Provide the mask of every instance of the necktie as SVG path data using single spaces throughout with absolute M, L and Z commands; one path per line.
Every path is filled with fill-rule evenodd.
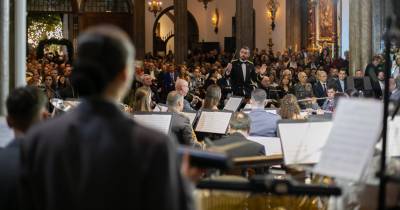
M 327 84 L 323 83 L 323 88 L 324 94 L 326 91 L 326 85 Z

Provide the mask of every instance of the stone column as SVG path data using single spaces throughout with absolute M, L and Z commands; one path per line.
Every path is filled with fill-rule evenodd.
M 359 5 L 360 11 L 360 36 L 359 38 L 361 42 L 360 43 L 360 54 L 361 52 L 360 68 L 364 70 L 367 64 L 371 62 L 372 54 L 372 0 L 359 0 L 360 6 Z
M 10 0 L 2 0 L 0 4 L 0 15 L 1 13 L 0 20 L 0 116 L 4 116 L 6 113 L 6 109 L 5 102 L 7 97 L 9 93 L 9 43 L 10 21 Z
M 381 52 L 381 44 L 384 26 L 385 15 L 384 14 L 385 3 L 380 0 L 373 0 L 372 3 L 373 4 L 372 11 L 372 23 L 373 21 L 372 27 L 373 25 L 372 31 L 373 29 L 372 36 L 373 43 L 372 50 L 375 55 L 376 54 Z
M 373 44 L 372 35 L 372 0 L 360 0 L 356 1 L 350 1 L 350 39 L 350 73 L 353 74 L 357 69 L 365 70 L 366 65 L 371 62 L 372 54 L 372 42 Z
M 15 10 L 15 26 L 14 24 L 15 31 L 14 36 L 15 38 L 14 43 L 15 55 L 14 59 L 15 67 L 15 87 L 23 86 L 26 85 L 26 44 L 27 42 L 26 37 L 27 29 L 26 31 L 27 26 L 26 22 L 27 14 L 27 1 L 15 0 L 14 8 Z
M 302 4 L 307 4 L 307 2 L 305 1 L 293 0 L 287 0 L 286 15 L 286 26 L 288 26 L 286 32 L 286 46 L 292 48 L 292 50 L 299 50 L 301 49 L 302 37 L 302 13 L 301 8 L 302 10 Z M 304 30 L 306 30 L 305 27 Z
M 136 59 L 139 60 L 143 60 L 145 55 L 145 17 L 145 0 L 134 0 L 134 6 L 133 13 L 134 17 L 133 18 L 133 42 L 135 46 L 136 52 Z
M 254 38 L 253 33 L 255 26 L 253 15 L 254 10 L 253 9 L 253 1 L 249 0 L 236 0 L 236 47 L 237 51 L 244 46 L 248 46 L 252 51 L 254 48 L 255 42 Z
M 349 28 L 349 33 L 350 37 L 349 41 L 350 47 L 350 57 L 349 72 L 352 76 L 356 70 L 360 68 L 360 50 L 358 49 L 360 46 L 360 29 L 359 25 L 361 21 L 360 20 L 360 14 L 359 1 L 350 1 L 350 7 Z
M 188 49 L 188 19 L 187 4 L 187 0 L 174 0 L 174 9 L 175 19 L 174 32 L 175 34 L 174 39 L 175 59 L 175 63 L 178 64 L 183 64 L 185 61 L 187 57 Z

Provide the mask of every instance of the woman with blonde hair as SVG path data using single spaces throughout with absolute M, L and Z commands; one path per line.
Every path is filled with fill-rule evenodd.
M 133 107 L 135 112 L 151 112 L 151 95 L 148 89 L 144 87 L 141 87 L 136 90 L 134 98 L 134 107 Z
M 221 97 L 221 90 L 219 86 L 217 85 L 210 85 L 207 89 L 204 102 L 202 108 L 204 109 L 215 110 L 219 110 L 218 107 Z
M 281 104 L 279 113 L 282 118 L 282 119 L 286 119 L 293 120 L 303 119 L 303 118 L 300 114 L 300 108 L 298 104 L 296 96 L 295 96 L 292 94 L 288 94 L 281 99 Z

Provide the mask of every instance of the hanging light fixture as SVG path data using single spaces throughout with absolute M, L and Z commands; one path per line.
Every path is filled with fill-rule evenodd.
M 156 18 L 158 11 L 159 13 L 162 9 L 162 2 L 159 0 L 152 0 L 148 1 L 148 10 L 153 13 Z
M 267 0 L 267 13 L 269 17 L 271 20 L 271 28 L 273 32 L 274 30 L 276 25 L 275 22 L 276 14 L 278 10 L 279 6 L 279 4 L 278 0 Z
M 207 10 L 207 7 L 208 3 L 214 1 L 212 0 L 198 0 L 199 2 L 203 2 L 205 10 L 206 8 Z

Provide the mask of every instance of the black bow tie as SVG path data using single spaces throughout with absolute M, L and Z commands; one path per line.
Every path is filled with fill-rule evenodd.
M 246 61 L 239 60 L 239 63 L 242 64 L 246 64 L 248 62 Z

